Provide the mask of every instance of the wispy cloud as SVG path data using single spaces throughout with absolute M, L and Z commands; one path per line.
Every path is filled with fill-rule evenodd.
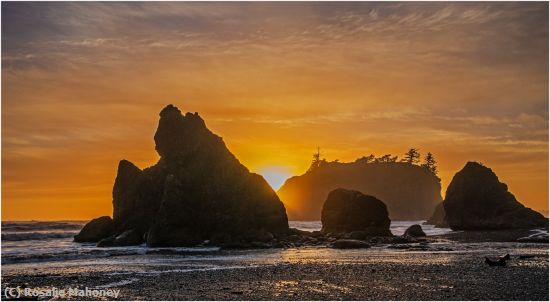
M 251 168 L 267 165 L 266 161 L 285 162 L 298 172 L 307 166 L 310 149 L 323 144 L 330 156 L 350 160 L 366 152 L 397 153 L 413 145 L 438 152 L 444 183 L 465 160 L 479 159 L 503 170 L 511 185 L 520 187 L 519 195 L 539 208 L 547 202 L 548 106 L 548 3 L 542 2 L 294 2 L 264 3 L 102 2 L 26 3 L 2 2 L 2 125 L 4 181 L 37 189 L 111 183 L 114 163 L 122 156 L 147 166 L 156 160 L 152 139 L 159 109 L 168 103 L 178 104 L 184 110 L 199 111 L 212 129 L 223 136 L 230 147 Z M 31 198 L 8 190 L 2 194 L 15 202 Z M 536 171 L 533 182 L 525 184 L 525 170 Z M 95 201 L 110 198 L 107 188 Z M 66 161 L 82 161 L 81 165 L 66 165 Z

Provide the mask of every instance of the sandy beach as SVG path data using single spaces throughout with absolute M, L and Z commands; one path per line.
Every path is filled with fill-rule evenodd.
M 353 250 L 339 250 L 317 247 L 259 250 L 223 250 L 201 254 L 172 254 L 168 250 L 142 255 L 121 256 L 65 262 L 47 262 L 40 265 L 19 265 L 17 269 L 11 269 L 9 265 L 3 266 L 2 287 L 51 287 L 64 288 L 71 287 L 104 289 L 109 288 L 120 289 L 118 300 L 548 300 L 548 245 L 537 243 L 477 243 L 459 244 L 451 242 L 429 243 L 443 247 L 451 251 L 419 251 L 412 249 L 390 249 L 385 247 Z M 484 263 L 484 256 L 499 256 L 508 253 L 512 256 L 506 267 L 490 267 Z

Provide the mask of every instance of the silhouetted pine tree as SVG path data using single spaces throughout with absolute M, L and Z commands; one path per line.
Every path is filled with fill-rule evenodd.
M 321 161 L 323 161 L 319 158 L 321 157 L 320 149 L 321 148 L 317 147 L 317 152 L 313 154 L 313 159 L 309 169 L 307 170 L 310 171 L 314 170 L 317 168 L 321 165 Z
M 424 163 L 421 165 L 426 168 L 434 174 L 437 175 L 437 168 L 436 163 L 437 163 L 432 153 L 428 152 L 424 159 Z
M 354 162 L 359 163 L 368 164 L 374 162 L 376 159 L 374 155 L 372 154 L 368 155 L 370 156 L 364 156 L 360 158 L 359 158 Z
M 416 148 L 411 148 L 410 150 L 405 153 L 405 157 L 400 161 L 405 162 L 411 164 L 415 164 L 419 163 L 420 159 L 420 154 Z

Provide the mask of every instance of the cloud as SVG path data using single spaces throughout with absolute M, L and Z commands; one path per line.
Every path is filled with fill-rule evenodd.
M 546 204 L 548 137 L 548 3 L 480 2 L 357 2 L 168 3 L 98 2 L 32 3 L 2 2 L 2 118 L 3 162 L 8 169 L 4 181 L 38 189 L 110 183 L 116 161 L 122 157 L 135 160 L 144 167 L 156 160 L 152 139 L 160 108 L 173 102 L 184 110 L 199 111 L 213 130 L 221 135 L 242 161 L 253 169 L 267 164 L 267 160 L 287 162 L 295 172 L 305 169 L 312 149 L 321 144 L 332 157 L 351 160 L 366 153 L 398 153 L 413 145 L 438 152 L 444 181 L 467 159 L 487 161 L 504 171 L 506 178 L 526 189 L 521 194 L 536 204 Z M 83 169 L 100 170 L 94 176 L 74 168 L 66 167 L 70 180 L 57 175 L 55 167 L 64 165 L 64 160 L 81 161 Z M 534 171 L 534 184 L 524 184 L 525 171 Z M 108 189 L 95 199 L 109 199 Z

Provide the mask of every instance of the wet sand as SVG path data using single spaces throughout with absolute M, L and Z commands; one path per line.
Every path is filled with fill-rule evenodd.
M 3 269 L 2 288 L 6 286 L 111 287 L 121 289 L 119 300 L 548 300 L 548 244 L 491 244 L 476 243 L 461 245 L 453 251 L 443 252 L 391 251 L 387 249 L 337 250 L 326 248 L 303 248 L 242 251 L 222 251 L 216 256 L 197 259 L 182 256 L 181 262 L 166 262 L 166 255 L 143 255 L 140 263 L 135 263 L 127 256 L 110 258 L 108 263 L 76 263 L 72 266 L 52 264 L 41 269 L 15 270 Z M 498 256 L 509 252 L 512 258 L 506 267 L 490 267 L 484 263 L 484 256 Z M 519 255 L 530 256 L 525 259 L 519 259 Z M 120 263 L 119 267 L 113 267 L 112 263 Z

